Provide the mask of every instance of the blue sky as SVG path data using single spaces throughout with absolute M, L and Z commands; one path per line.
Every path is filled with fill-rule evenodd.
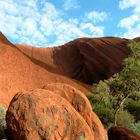
M 42 47 L 51 46 L 55 46 L 60 45 L 77 38 L 82 37 L 91 37 L 114 36 L 129 38 L 133 38 L 139 36 L 140 36 L 140 0 L 0 0 L 0 30 L 11 42 L 16 43 L 25 44 L 29 45 Z

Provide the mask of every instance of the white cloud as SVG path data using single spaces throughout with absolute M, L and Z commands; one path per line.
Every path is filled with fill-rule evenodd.
M 90 37 L 103 36 L 104 32 L 104 28 L 101 26 L 95 26 L 93 22 L 92 22 L 86 17 L 82 17 L 85 19 L 87 18 L 87 20 L 81 20 L 76 18 L 73 18 L 65 19 L 59 10 L 52 3 L 44 1 L 41 8 L 37 7 L 39 5 L 37 0 L 29 0 L 31 1 L 26 0 L 22 1 L 10 0 L 0 0 L 0 30 L 7 36 L 18 42 L 16 43 L 20 43 L 37 46 L 60 45 L 78 37 Z
M 79 5 L 77 0 L 63 0 L 63 7 L 65 10 L 76 9 L 80 7 L 80 5 Z
M 139 36 L 140 36 L 140 0 L 120 0 L 119 4 L 119 8 L 122 10 L 129 9 L 127 8 L 132 8 L 132 14 L 130 16 L 126 17 L 125 17 L 122 19 L 120 21 L 118 25 L 120 27 L 126 30 L 122 35 L 123 37 L 132 38 Z
M 85 31 L 86 32 L 87 30 L 88 34 L 90 31 L 90 36 L 96 36 L 97 37 L 105 35 L 104 34 L 104 27 L 100 26 L 97 27 L 91 23 L 82 23 L 81 25 L 81 29 Z
M 90 12 L 86 15 L 88 19 L 95 23 L 97 22 L 101 22 L 105 20 L 107 17 L 107 13 L 102 11 L 101 12 L 97 11 L 92 11 Z
M 133 28 L 131 27 L 135 25 L 138 20 L 139 22 L 139 18 L 140 18 L 138 15 L 134 14 L 135 15 L 132 15 L 128 17 L 124 18 L 121 20 L 120 21 L 119 26 L 123 28 L 130 29 L 131 28 Z
M 139 24 L 133 28 L 129 28 L 125 33 L 124 31 L 123 37 L 126 37 L 131 39 L 136 37 L 140 36 L 140 24 Z
M 119 4 L 119 8 L 123 10 L 128 8 L 133 7 L 135 8 L 140 7 L 140 0 L 120 0 Z
M 43 14 L 44 12 L 45 14 L 48 18 L 56 18 L 59 14 L 57 10 L 53 4 L 49 2 L 46 2 L 44 5 L 43 9 L 42 10 Z

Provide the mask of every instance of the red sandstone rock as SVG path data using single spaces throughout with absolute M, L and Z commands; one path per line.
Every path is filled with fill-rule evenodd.
M 108 132 L 108 139 L 111 140 L 140 140 L 140 135 L 138 135 L 131 131 L 125 128 L 117 127 L 113 127 L 109 129 Z
M 97 115 L 93 112 L 92 113 L 92 129 L 94 133 L 94 139 L 97 140 L 95 139 L 100 140 L 107 140 L 108 138 L 107 137 L 107 133 L 102 124 L 100 120 Z
M 91 84 L 101 79 L 107 78 L 114 73 L 119 71 L 122 67 L 122 63 L 123 59 L 129 55 L 130 51 L 127 47 L 128 40 L 119 38 L 108 37 L 102 38 L 85 38 L 77 39 L 66 44 L 65 45 L 53 48 L 41 48 L 31 47 L 23 45 L 14 45 L 7 40 L 1 32 L 0 35 L 0 94 L 0 103 L 7 107 L 11 99 L 13 98 L 14 94 L 20 91 L 29 90 L 33 89 L 40 88 L 50 83 L 55 83 L 59 82 L 62 83 L 66 83 L 80 90 L 85 94 L 91 86 L 87 84 Z M 77 81 L 73 79 L 79 80 Z
M 42 64 L 37 62 L 37 61 L 30 58 L 25 55 L 18 49 L 6 39 L 6 37 L 0 33 L 0 103 L 4 105 L 7 108 L 11 100 L 15 94 L 16 93 L 20 91 L 29 90 L 39 88 L 41 88 L 45 85 L 52 82 L 54 83 L 56 82 L 67 83 L 78 89 L 87 93 L 87 91 L 84 87 L 85 84 L 84 83 L 80 85 L 80 82 L 77 82 L 67 77 L 62 76 L 48 71 L 46 67 L 45 69 Z
M 42 89 L 28 92 L 23 92 L 16 94 L 16 95 L 12 100 L 8 109 L 6 118 L 7 122 L 8 134 L 10 136 L 10 140 L 62 140 L 60 139 L 69 140 L 94 140 L 94 138 L 92 132 L 90 128 L 86 122 L 82 117 L 69 103 L 69 102 L 59 95 L 57 95 L 50 91 Z
M 97 116 L 92 110 L 92 108 L 88 100 L 84 94 L 80 91 L 67 84 L 57 83 L 51 83 L 53 84 L 49 84 L 43 88 L 50 91 L 51 91 L 56 94 L 61 96 L 67 100 L 75 109 L 84 119 L 87 123 L 91 129 L 93 134 L 94 134 L 94 139 L 97 140 L 107 139 L 107 135 L 105 130 L 101 122 Z
M 22 45 L 16 45 L 19 49 L 31 58 L 33 58 L 45 64 L 48 69 L 53 72 L 60 74 L 62 74 L 71 78 L 73 78 L 85 83 L 91 84 L 101 79 L 104 79 L 109 77 L 113 74 L 121 70 L 122 68 L 122 63 L 123 59 L 127 57 L 129 55 L 130 51 L 127 47 L 127 42 L 128 44 L 129 40 L 120 38 L 110 37 L 106 37 L 102 38 L 83 38 L 77 39 L 66 44 L 58 47 L 50 48 L 40 48 Z
M 84 94 L 80 91 L 67 84 L 59 83 L 54 83 L 46 85 L 43 89 L 45 89 L 51 91 L 56 94 L 61 96 L 67 100 L 75 109 L 76 111 L 80 113 L 80 114 L 85 120 L 92 129 L 92 124 L 91 120 L 92 116 L 92 108 L 89 101 L 88 100 Z

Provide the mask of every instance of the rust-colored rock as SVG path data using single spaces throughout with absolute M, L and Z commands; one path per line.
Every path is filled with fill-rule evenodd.
M 117 127 L 113 127 L 109 129 L 108 132 L 108 139 L 111 140 L 140 140 L 140 135 L 138 135 L 133 132 L 132 131 L 125 128 Z
M 81 91 L 86 94 L 90 88 L 92 83 L 97 81 L 101 79 L 107 78 L 116 72 L 120 71 L 122 68 L 122 63 L 123 59 L 129 55 L 130 51 L 127 47 L 129 40 L 125 39 L 112 37 L 96 38 L 83 38 L 77 39 L 66 44 L 58 47 L 50 48 L 43 48 L 31 47 L 23 45 L 14 45 L 8 41 L 4 35 L 0 32 L 0 94 L 0 101 L 6 108 L 16 92 L 33 89 L 40 88 L 50 83 L 55 83 L 59 82 L 62 83 L 66 83 Z
M 62 83 L 67 83 L 78 89 L 87 93 L 87 91 L 84 87 L 85 84 L 84 83 L 80 84 L 80 82 L 74 80 L 67 77 L 62 76 L 48 71 L 46 67 L 45 69 L 42 64 L 37 62 L 37 61 L 30 58 L 25 55 L 11 43 L 10 43 L 2 33 L 0 33 L 0 103 L 3 104 L 7 108 L 11 100 L 15 94 L 16 93 L 20 91 L 36 89 L 37 88 L 41 88 L 49 83 L 61 82 Z
M 82 139 L 90 140 L 94 140 L 94 138 L 92 132 L 90 128 L 86 122 L 78 112 L 71 106 L 69 102 L 59 95 L 57 95 L 50 91 L 41 89 L 37 90 L 28 92 L 18 93 L 12 100 L 8 109 L 6 118 L 7 122 L 8 134 L 10 136 L 10 140 L 62 140 L 60 139 L 69 140 L 84 140 Z
M 104 79 L 109 77 L 113 74 L 121 70 L 122 68 L 122 63 L 123 59 L 127 57 L 129 55 L 130 51 L 127 47 L 129 40 L 120 38 L 110 37 L 105 37 L 103 38 L 83 38 L 77 39 L 66 44 L 58 47 L 50 48 L 40 48 L 22 45 L 16 45 L 20 50 L 30 57 L 35 59 L 45 64 L 48 69 L 53 72 L 60 74 L 62 74 L 71 78 L 73 78 L 85 83 L 91 84 L 100 80 L 100 79 Z
M 97 115 L 93 112 L 92 113 L 92 130 L 94 133 L 94 138 L 98 140 L 107 140 L 108 138 L 107 137 L 107 133 L 102 124 L 100 120 Z
M 93 134 L 94 134 L 94 139 L 96 140 L 100 140 L 108 138 L 105 130 L 101 122 L 97 116 L 92 110 L 92 108 L 88 100 L 84 94 L 80 91 L 67 84 L 57 83 L 51 83 L 53 84 L 48 84 L 48 85 L 44 87 L 44 89 L 49 90 L 56 94 L 61 96 L 67 100 L 75 109 L 84 119 L 87 123 L 91 129 Z
M 76 111 L 80 113 L 80 114 L 85 120 L 92 129 L 91 117 L 92 119 L 92 108 L 90 104 L 90 103 L 86 97 L 82 92 L 67 84 L 59 83 L 51 83 L 53 84 L 49 84 L 44 87 L 43 88 L 47 90 L 49 90 L 56 94 L 61 96 L 67 100 L 75 109 Z

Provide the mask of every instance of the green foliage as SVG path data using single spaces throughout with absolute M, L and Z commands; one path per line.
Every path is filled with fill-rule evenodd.
M 134 121 L 134 116 L 129 113 L 128 111 L 124 110 L 120 111 L 119 111 L 117 115 L 118 119 L 117 120 L 117 126 L 128 128 L 133 124 L 135 120 Z
M 93 95 L 88 96 L 89 99 L 92 105 L 95 112 L 97 113 L 104 125 L 108 127 L 108 126 L 112 125 L 112 124 L 129 128 L 134 128 L 132 127 L 138 128 L 140 124 L 136 122 L 140 120 L 140 43 L 137 43 L 133 41 L 129 44 L 129 46 L 132 52 L 130 56 L 124 60 L 123 65 L 123 70 L 119 73 L 115 74 L 107 80 L 101 81 L 97 84 L 93 84 L 92 92 L 91 94 Z
M 105 128 L 107 128 L 113 124 L 113 120 L 114 116 L 113 117 L 114 111 L 114 110 L 104 106 L 103 104 L 95 104 L 94 106 L 94 110 L 99 117 L 101 121 L 102 120 L 103 125 L 104 123 Z
M 128 128 L 134 131 L 135 133 L 140 134 L 140 121 L 139 121 L 135 123 L 132 123 Z
M 6 120 L 5 122 L 6 111 L 2 105 L 0 105 L 0 139 L 6 138 L 4 132 L 5 127 L 6 129 Z
M 134 116 L 136 121 L 140 120 L 140 101 L 135 101 L 132 99 L 130 99 L 126 102 L 125 106 L 125 110 L 126 109 Z

